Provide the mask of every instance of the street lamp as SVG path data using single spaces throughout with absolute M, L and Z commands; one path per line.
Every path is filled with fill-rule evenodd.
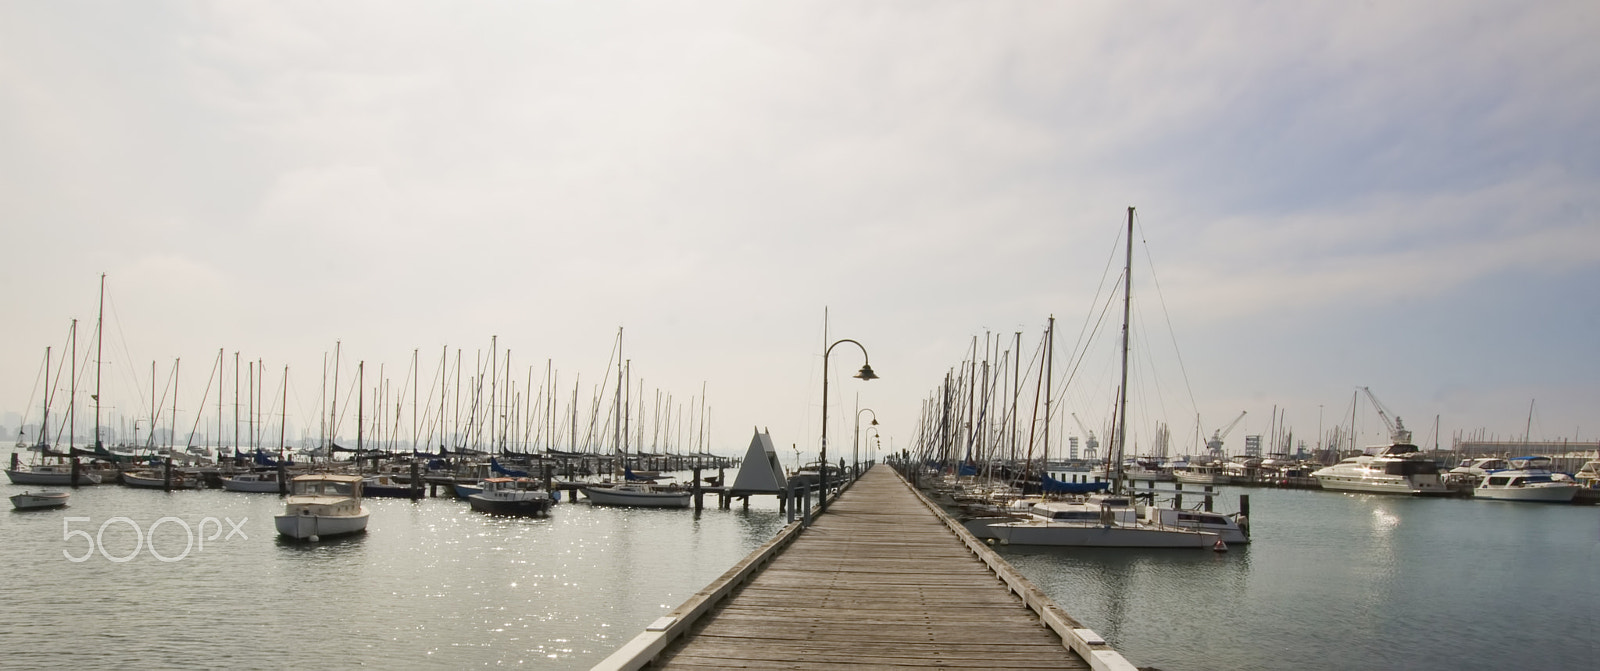
M 826 448 L 827 442 L 828 363 L 828 359 L 832 349 L 840 344 L 848 342 L 858 347 L 863 352 L 864 364 L 858 373 L 853 377 L 864 380 L 871 380 L 879 378 L 870 367 L 868 352 L 860 343 L 851 339 L 841 339 L 831 344 L 825 349 L 823 364 L 824 371 L 823 383 L 822 424 L 819 476 L 820 480 L 820 491 L 819 512 L 826 512 L 828 486 L 826 474 L 828 467 Z
M 872 413 L 872 418 L 870 428 L 879 425 L 874 411 L 869 408 L 860 408 L 856 414 L 856 423 L 853 438 L 854 442 L 853 447 L 853 455 L 852 462 L 856 477 L 859 477 L 860 472 L 859 465 L 859 456 L 861 425 L 860 420 L 862 413 Z
M 866 432 L 872 432 L 873 435 L 864 438 L 870 438 L 873 442 L 868 442 L 869 452 L 869 462 L 875 460 L 877 450 L 876 446 L 881 443 L 881 432 L 876 425 L 871 425 L 866 428 Z

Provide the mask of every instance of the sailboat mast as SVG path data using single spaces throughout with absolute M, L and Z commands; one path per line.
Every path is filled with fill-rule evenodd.
M 173 384 L 173 402 L 171 424 L 171 434 L 169 437 L 169 446 L 175 448 L 176 444 L 176 422 L 178 399 L 177 401 L 179 386 L 179 365 L 182 359 L 175 359 L 174 365 Z
M 103 318 L 104 296 L 105 273 L 102 273 L 100 284 L 99 311 L 97 321 L 96 336 L 97 340 L 96 363 L 95 411 L 94 446 L 97 451 L 102 447 L 100 428 L 101 414 L 101 404 L 100 400 L 101 390 L 101 370 L 103 347 Z
M 69 452 L 75 448 L 76 417 L 75 410 L 77 377 L 76 373 L 77 327 L 78 319 L 72 319 L 72 354 L 71 377 L 69 388 L 70 392 L 68 415 L 68 426 Z
M 42 418 L 38 432 L 38 445 L 42 447 L 46 444 L 48 433 L 50 401 L 53 395 L 51 389 L 49 379 L 51 355 L 51 347 L 47 346 L 44 374 L 44 391 L 42 403 Z M 43 454 L 42 448 L 39 453 Z
M 1121 465 L 1126 445 L 1126 422 L 1128 386 L 1128 367 L 1131 302 L 1131 268 L 1134 207 L 1129 206 L 1128 210 L 1125 272 L 1124 309 L 1122 331 L 1121 377 L 1116 448 L 1113 481 L 1113 493 L 1121 493 Z

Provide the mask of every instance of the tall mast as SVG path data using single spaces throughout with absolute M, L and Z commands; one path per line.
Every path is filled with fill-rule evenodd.
M 48 434 L 48 415 L 52 393 L 49 380 L 51 353 L 51 347 L 47 346 L 44 374 L 44 391 L 42 403 L 42 418 L 38 432 L 38 444 L 41 448 L 38 453 L 43 454 Z
M 75 412 L 76 390 L 77 377 L 76 372 L 77 327 L 78 319 L 72 319 L 72 357 L 69 407 L 68 412 L 69 416 L 68 421 L 69 452 L 75 448 L 75 421 L 76 417 Z
M 341 347 L 341 342 L 336 340 L 336 348 L 334 362 L 334 383 L 331 396 L 329 418 L 329 432 L 328 436 L 329 448 L 328 457 L 332 459 L 332 446 L 336 441 L 338 428 L 336 410 Z
M 358 363 L 358 408 L 357 429 L 358 433 L 357 438 L 357 458 L 359 462 L 363 445 L 364 415 L 364 360 Z
M 173 403 L 171 423 L 171 434 L 169 437 L 169 445 L 175 448 L 176 438 L 176 420 L 178 400 L 177 400 L 179 385 L 179 365 L 182 359 L 175 359 L 174 365 L 173 386 Z
M 623 377 L 622 335 L 623 329 L 619 327 L 617 339 L 618 366 L 617 379 L 617 391 L 614 400 L 615 407 L 614 418 L 615 435 L 614 442 L 614 448 L 625 461 L 626 454 L 622 451 L 621 432 L 621 400 Z
M 96 332 L 97 341 L 96 364 L 95 411 L 94 446 L 97 452 L 102 448 L 100 429 L 101 417 L 100 413 L 101 405 L 100 399 L 101 391 L 101 367 L 103 347 L 103 314 L 105 273 L 102 273 L 100 285 L 99 310 Z
M 1121 463 L 1125 452 L 1128 372 L 1129 339 L 1130 331 L 1129 324 L 1131 300 L 1131 266 L 1134 207 L 1129 206 L 1128 211 L 1125 274 L 1124 308 L 1122 332 L 1121 377 L 1116 448 L 1113 481 L 1113 492 L 1118 493 L 1121 489 Z
M 280 408 L 282 413 L 280 424 L 280 450 L 279 459 L 280 463 L 284 457 L 286 430 L 286 424 L 287 412 L 286 408 L 287 396 L 287 384 L 288 366 L 286 365 L 284 370 L 283 381 L 283 393 L 282 404 Z
M 1044 473 L 1048 474 L 1048 458 L 1049 454 L 1051 414 L 1050 408 L 1052 396 L 1053 368 L 1053 330 L 1054 318 L 1052 314 L 1047 320 L 1046 345 L 1046 354 L 1043 383 L 1045 395 L 1044 413 L 1043 446 Z

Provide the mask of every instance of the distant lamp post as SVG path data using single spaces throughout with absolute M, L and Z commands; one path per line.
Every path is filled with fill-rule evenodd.
M 877 446 L 881 441 L 881 432 L 876 425 L 869 425 L 864 432 L 869 432 L 873 435 L 864 437 L 864 439 L 869 438 L 874 442 L 868 442 L 869 452 L 869 462 L 874 461 L 876 456 Z
M 860 421 L 862 413 L 872 413 L 872 418 L 869 429 L 878 425 L 879 423 L 873 410 L 869 408 L 862 408 L 856 412 L 856 424 L 853 437 L 854 441 L 852 462 L 855 476 L 859 478 L 860 472 L 860 461 L 859 456 L 861 437 L 861 425 Z
M 868 352 L 860 343 L 851 339 L 841 339 L 831 344 L 825 349 L 823 364 L 824 371 L 823 378 L 822 429 L 819 476 L 820 480 L 820 494 L 819 511 L 823 512 L 827 511 L 827 499 L 828 485 L 827 472 L 828 468 L 827 453 L 827 425 L 828 415 L 827 411 L 828 395 L 828 359 L 832 349 L 842 343 L 851 343 L 863 351 L 864 365 L 854 377 L 865 381 L 879 378 L 870 367 Z

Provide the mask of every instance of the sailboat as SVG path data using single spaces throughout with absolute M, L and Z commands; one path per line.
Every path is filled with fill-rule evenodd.
M 1221 537 L 1215 532 L 1181 528 L 1140 520 L 1139 510 L 1122 491 L 1122 464 L 1125 447 L 1128 382 L 1128 352 L 1131 299 L 1131 269 L 1134 207 L 1128 207 L 1128 218 L 1121 353 L 1121 382 L 1118 392 L 1117 426 L 1112 454 L 1107 460 L 1111 478 L 1111 491 L 1074 502 L 1048 502 L 1035 504 L 1030 511 L 1030 519 L 989 524 L 988 533 L 1004 544 L 1066 547 L 1173 548 L 1221 548 Z
M 625 474 L 622 483 L 592 483 L 581 487 L 581 491 L 593 504 L 619 506 L 642 507 L 686 508 L 690 505 L 692 493 L 681 486 L 661 485 L 650 482 L 628 481 Z M 617 460 L 622 470 L 627 474 L 626 457 L 626 447 L 623 440 L 621 399 L 622 395 L 623 361 L 621 347 L 622 331 L 619 327 L 618 340 L 618 386 L 614 416 L 616 424 L 615 428 Z

